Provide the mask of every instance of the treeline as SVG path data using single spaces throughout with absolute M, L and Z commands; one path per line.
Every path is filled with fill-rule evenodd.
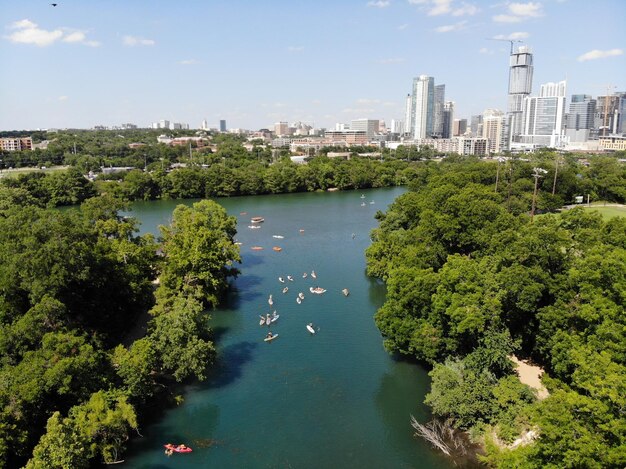
M 104 194 L 127 200 L 177 199 L 284 193 L 323 190 L 333 187 L 341 189 L 358 189 L 374 187 L 385 187 L 407 184 L 413 177 L 417 169 L 415 164 L 399 161 L 383 162 L 361 158 L 346 160 L 317 157 L 305 165 L 296 164 L 287 158 L 268 166 L 253 161 L 236 166 L 217 163 L 207 167 L 196 165 L 167 172 L 160 169 L 150 172 L 135 170 L 99 176 L 95 183 L 88 181 L 77 168 L 49 173 L 28 173 L 12 178 L 0 178 L 0 192 L 4 186 L 12 189 L 12 197 L 18 197 L 32 204 L 51 207 L 78 204 L 97 193 Z
M 378 212 L 380 226 L 372 232 L 373 243 L 367 251 L 368 273 L 387 281 L 387 299 L 375 317 L 387 349 L 432 365 L 432 385 L 426 400 L 433 413 L 485 443 L 486 453 L 482 460 L 490 466 L 512 468 L 620 468 L 626 465 L 626 318 L 624 309 L 626 285 L 626 219 L 619 217 L 606 221 L 599 215 L 579 208 L 559 214 L 528 218 L 535 183 L 530 176 L 537 161 L 504 163 L 499 170 L 499 186 L 495 191 L 496 165 L 476 162 L 428 164 L 411 185 L 411 191 L 398 198 L 385 214 Z M 611 200 L 624 202 L 626 175 L 622 167 L 604 159 L 592 160 L 589 169 L 566 165 L 560 168 L 554 197 L 551 193 L 555 165 L 542 164 L 552 172 L 539 181 L 539 200 L 545 203 L 557 197 L 563 200 L 586 189 Z M 544 400 L 537 400 L 535 393 L 516 378 L 510 355 L 533 360 L 545 370 L 544 381 L 551 395 Z M 506 445 L 529 431 L 539 436 L 531 444 L 510 448 Z
M 234 245 L 235 219 L 212 201 L 202 201 L 191 207 L 179 206 L 174 212 L 171 225 L 162 229 L 162 240 L 158 242 L 150 235 L 136 236 L 136 221 L 118 215 L 125 205 L 109 196 L 89 198 L 77 209 L 60 211 L 32 206 L 22 189 L 5 187 L 0 192 L 0 467 L 57 468 L 85 468 L 94 463 L 119 461 L 131 433 L 138 429 L 139 416 L 156 400 L 173 400 L 171 384 L 192 377 L 203 379 L 215 355 L 205 309 L 216 305 L 227 287 L 228 278 L 238 273 L 233 264 L 239 261 L 238 247 Z M 141 317 L 149 310 L 150 318 L 142 331 Z

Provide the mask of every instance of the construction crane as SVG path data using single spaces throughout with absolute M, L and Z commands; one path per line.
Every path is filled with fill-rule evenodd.
M 519 42 L 523 42 L 522 40 L 516 39 L 492 38 L 494 37 L 490 38 L 487 38 L 487 40 L 492 40 L 509 42 L 510 44 L 510 53 L 512 56 L 513 52 L 514 43 Z

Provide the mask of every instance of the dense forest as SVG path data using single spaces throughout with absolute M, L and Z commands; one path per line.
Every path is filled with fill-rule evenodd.
M 426 401 L 435 416 L 444 419 L 484 445 L 483 462 L 489 466 L 508 468 L 623 468 L 626 464 L 626 319 L 624 308 L 626 287 L 626 218 L 603 219 L 599 214 L 578 208 L 558 213 L 529 217 L 534 191 L 533 166 L 541 165 L 549 173 L 538 181 L 538 199 L 546 212 L 572 200 L 574 195 L 591 193 L 610 202 L 624 202 L 626 195 L 626 170 L 611 158 L 591 158 L 588 167 L 574 160 L 561 162 L 555 179 L 555 157 L 550 161 L 545 153 L 532 162 L 511 160 L 499 166 L 471 160 L 424 164 L 405 195 L 400 196 L 385 213 L 376 214 L 381 224 L 372 232 L 373 243 L 367 251 L 368 274 L 384 279 L 388 288 L 386 302 L 374 317 L 389 351 L 410 357 L 431 366 L 432 385 Z M 551 395 L 542 400 L 515 376 L 512 355 L 535 362 L 545 370 L 543 381 Z M 532 444 L 513 446 L 509 444 L 521 435 L 536 436 Z
M 136 221 L 119 215 L 125 204 L 107 195 L 88 198 L 79 208 L 61 211 L 37 206 L 35 195 L 23 189 L 4 186 L 0 195 L 0 467 L 57 468 L 84 468 L 93 463 L 119 461 L 128 438 L 137 430 L 141 414 L 158 402 L 174 401 L 171 384 L 191 378 L 204 379 L 215 354 L 206 309 L 216 305 L 227 287 L 228 278 L 237 274 L 238 248 L 233 242 L 236 222 L 216 203 L 204 200 L 189 207 L 176 207 L 170 226 L 162 227 L 160 241 L 150 235 L 136 236 Z

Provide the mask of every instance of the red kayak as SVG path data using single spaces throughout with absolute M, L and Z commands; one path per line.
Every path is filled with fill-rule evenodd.
M 164 447 L 168 450 L 179 453 L 186 453 L 193 452 L 191 448 L 184 445 L 165 444 Z

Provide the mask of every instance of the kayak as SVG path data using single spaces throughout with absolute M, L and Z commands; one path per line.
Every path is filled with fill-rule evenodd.
M 307 329 L 311 334 L 315 334 L 315 329 L 310 325 L 308 323 L 306 327 Z
M 283 251 L 282 250 L 282 248 L 277 246 L 274 246 L 272 249 L 277 252 Z
M 266 321 L 265 317 L 261 317 L 259 325 L 260 324 L 261 326 L 265 325 L 265 321 Z
M 266 337 L 264 340 L 265 342 L 269 342 L 277 338 L 279 334 L 276 334 L 270 337 Z
M 165 449 L 173 451 L 179 453 L 187 453 L 192 452 L 192 448 L 186 447 L 188 446 L 181 447 L 182 445 L 165 444 L 164 447 Z

